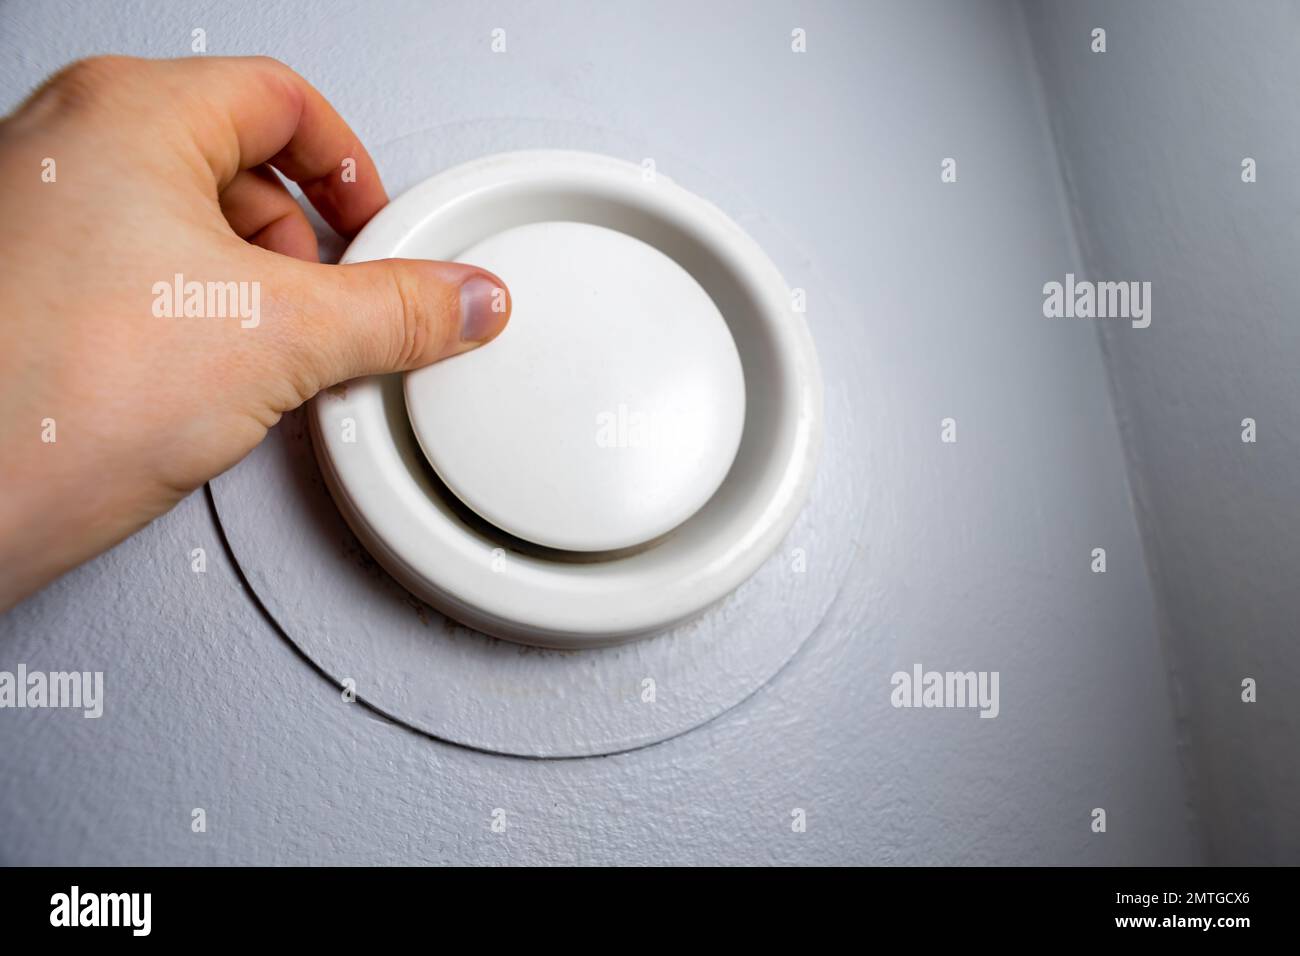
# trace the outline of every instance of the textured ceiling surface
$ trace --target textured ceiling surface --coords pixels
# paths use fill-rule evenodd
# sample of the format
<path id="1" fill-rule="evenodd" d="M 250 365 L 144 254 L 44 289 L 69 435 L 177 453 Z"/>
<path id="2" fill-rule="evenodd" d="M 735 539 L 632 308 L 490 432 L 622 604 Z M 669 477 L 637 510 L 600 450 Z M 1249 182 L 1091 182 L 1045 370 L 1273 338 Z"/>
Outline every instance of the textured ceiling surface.
<path id="1" fill-rule="evenodd" d="M 816 545 L 853 555 L 844 586 L 823 623 L 786 667 L 748 700 L 688 734 L 623 755 L 539 761 L 484 754 L 427 738 L 349 702 L 282 639 L 240 584 L 204 494 L 0 618 L 0 667 L 105 671 L 105 713 L 97 721 L 56 709 L 0 711 L 0 861 L 11 863 L 545 862 L 704 863 L 1185 863 L 1203 858 L 1179 764 L 1183 749 L 1095 327 L 1043 321 L 1041 285 L 1079 265 L 1026 27 L 1016 6 L 993 4 L 429 4 L 179 4 L 6 5 L 0 9 L 0 105 L 9 107 L 43 76 L 72 58 L 98 51 L 183 56 L 194 28 L 206 29 L 210 53 L 267 53 L 285 60 L 317 84 L 368 142 L 387 143 L 454 121 L 574 122 L 623 132 L 731 183 L 766 219 L 808 257 L 777 262 L 792 284 L 807 286 L 814 337 L 823 297 L 837 336 L 857 343 L 866 388 L 831 429 L 866 466 L 866 520 Z M 923 668 L 1000 673 L 1000 714 L 891 707 L 891 674 Z M 309 568 L 284 567 L 287 586 L 313 587 Z M 1108 573 L 1089 572 L 1092 548 L 1108 549 Z M 957 158 L 958 182 L 940 183 L 943 158 Z M 669 170 L 686 187 L 703 191 L 707 178 Z M 793 28 L 807 30 L 808 52 L 791 53 Z M 1095 807 L 1108 810 L 1107 833 L 1090 831 Z M 210 555 L 205 574 L 190 571 L 194 547 Z M 507 52 L 489 51 L 494 28 L 506 30 Z M 191 832 L 193 809 L 205 809 L 207 832 Z M 945 418 L 955 419 L 956 443 L 939 440 Z"/>

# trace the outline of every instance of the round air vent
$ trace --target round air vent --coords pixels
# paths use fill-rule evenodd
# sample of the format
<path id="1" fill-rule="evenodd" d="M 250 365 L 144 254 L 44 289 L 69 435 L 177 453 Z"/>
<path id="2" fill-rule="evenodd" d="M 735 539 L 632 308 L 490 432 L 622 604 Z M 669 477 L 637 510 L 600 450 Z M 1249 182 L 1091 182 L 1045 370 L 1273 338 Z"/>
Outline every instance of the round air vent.
<path id="1" fill-rule="evenodd" d="M 762 565 L 795 521 L 811 484 L 822 433 L 822 385 L 812 341 L 778 270 L 748 236 L 715 207 L 667 180 L 624 162 L 584 152 L 528 151 L 487 157 L 447 171 L 408 191 L 379 214 L 349 247 L 343 262 L 393 257 L 461 260 L 489 268 L 510 285 L 514 312 L 507 330 L 490 345 L 404 376 L 367 378 L 318 396 L 309 413 L 317 458 L 339 508 L 367 550 L 411 592 L 455 619 L 489 634 L 525 643 L 568 649 L 616 643 L 671 628 L 722 599 Z"/>

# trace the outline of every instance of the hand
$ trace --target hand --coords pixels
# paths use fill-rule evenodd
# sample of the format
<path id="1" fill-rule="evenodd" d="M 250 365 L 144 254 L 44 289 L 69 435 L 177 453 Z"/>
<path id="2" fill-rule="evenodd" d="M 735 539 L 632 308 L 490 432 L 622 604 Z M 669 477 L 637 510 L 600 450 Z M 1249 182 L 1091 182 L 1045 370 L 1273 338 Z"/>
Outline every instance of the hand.
<path id="1" fill-rule="evenodd" d="M 121 540 L 246 455 L 281 417 L 323 388 L 352 377 L 415 368 L 484 343 L 499 333 L 509 317 L 509 296 L 499 278 L 471 266 L 403 259 L 334 267 L 319 263 L 315 235 L 303 211 L 271 169 L 295 181 L 325 220 L 345 237 L 355 234 L 388 200 L 367 150 L 322 96 L 285 65 L 265 58 L 207 58 L 157 62 L 113 57 L 84 60 L 57 74 L 0 126 L 0 523 L 0 611 L 69 568 Z"/>

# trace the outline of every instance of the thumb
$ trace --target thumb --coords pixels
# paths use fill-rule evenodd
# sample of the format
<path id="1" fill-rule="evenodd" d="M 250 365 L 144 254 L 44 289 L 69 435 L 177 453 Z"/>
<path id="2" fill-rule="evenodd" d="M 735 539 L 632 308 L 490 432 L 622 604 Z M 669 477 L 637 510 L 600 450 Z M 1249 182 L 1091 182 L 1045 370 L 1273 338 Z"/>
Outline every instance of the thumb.
<path id="1" fill-rule="evenodd" d="M 498 336 L 512 312 L 509 291 L 497 275 L 475 266 L 426 260 L 389 259 L 345 265 L 304 264 L 307 293 L 294 339 L 302 340 L 304 348 L 294 349 L 296 361 L 308 363 L 299 372 L 323 388 L 357 376 L 410 370 L 477 347 Z"/>

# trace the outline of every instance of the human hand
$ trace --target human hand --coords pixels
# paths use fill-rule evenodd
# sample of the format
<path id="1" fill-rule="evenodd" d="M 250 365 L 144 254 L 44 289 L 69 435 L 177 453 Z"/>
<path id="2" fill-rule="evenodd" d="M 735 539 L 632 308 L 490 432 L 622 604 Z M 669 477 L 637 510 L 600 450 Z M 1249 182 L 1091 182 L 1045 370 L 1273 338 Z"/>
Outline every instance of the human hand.
<path id="1" fill-rule="evenodd" d="M 323 97 L 287 66 L 266 58 L 205 58 L 161 62 L 111 57 L 81 61 L 55 76 L 0 125 L 0 506 L 0 611 L 59 574 L 121 540 L 246 455 L 281 417 L 325 387 L 356 376 L 416 368 L 495 338 L 509 318 L 509 295 L 498 277 L 469 265 L 397 259 L 343 266 L 319 264 L 315 235 L 304 213 L 270 167 L 296 182 L 326 221 L 345 237 L 355 234 L 388 200 L 366 149 Z"/>

